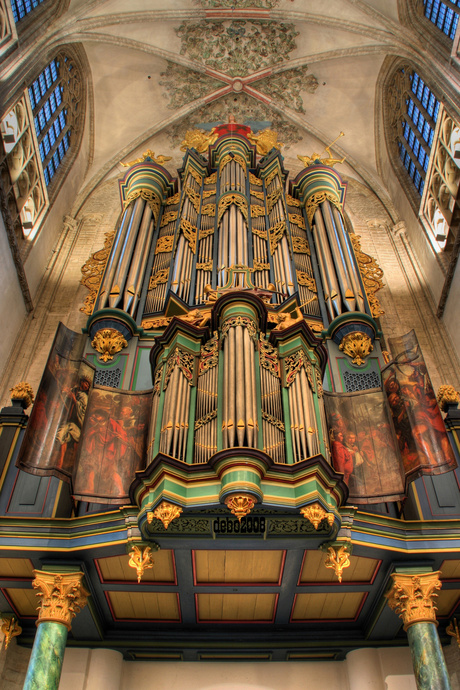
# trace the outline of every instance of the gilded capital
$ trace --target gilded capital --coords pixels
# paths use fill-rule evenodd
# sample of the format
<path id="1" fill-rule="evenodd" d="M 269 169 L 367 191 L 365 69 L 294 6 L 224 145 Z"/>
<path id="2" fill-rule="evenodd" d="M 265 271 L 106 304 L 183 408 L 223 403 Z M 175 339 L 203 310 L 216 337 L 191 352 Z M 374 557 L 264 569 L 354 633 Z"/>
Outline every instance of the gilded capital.
<path id="1" fill-rule="evenodd" d="M 391 590 L 385 595 L 389 605 L 400 617 L 403 621 L 405 631 L 413 624 L 421 622 L 434 622 L 437 626 L 436 615 L 436 603 L 437 591 L 442 587 L 439 578 L 440 571 L 416 575 L 397 573 L 392 573 L 393 584 Z"/>
<path id="2" fill-rule="evenodd" d="M 32 585 L 37 591 L 40 601 L 37 625 L 46 621 L 61 623 L 71 630 L 71 622 L 75 615 L 86 605 L 89 592 L 82 586 L 82 579 L 84 575 L 82 572 L 66 573 L 53 573 L 44 571 L 34 570 L 35 578 Z"/>

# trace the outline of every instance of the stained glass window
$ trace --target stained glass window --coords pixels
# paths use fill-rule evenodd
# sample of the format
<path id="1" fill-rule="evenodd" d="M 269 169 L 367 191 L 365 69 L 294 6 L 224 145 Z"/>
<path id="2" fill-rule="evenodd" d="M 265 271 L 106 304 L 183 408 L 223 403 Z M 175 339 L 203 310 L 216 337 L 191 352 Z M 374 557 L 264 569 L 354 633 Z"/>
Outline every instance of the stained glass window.
<path id="1" fill-rule="evenodd" d="M 43 0 L 10 0 L 14 19 L 16 23 L 22 19 L 40 5 Z"/>
<path id="2" fill-rule="evenodd" d="M 424 13 L 427 18 L 445 34 L 452 40 L 455 35 L 459 18 L 460 10 L 460 0 L 424 0 Z"/>

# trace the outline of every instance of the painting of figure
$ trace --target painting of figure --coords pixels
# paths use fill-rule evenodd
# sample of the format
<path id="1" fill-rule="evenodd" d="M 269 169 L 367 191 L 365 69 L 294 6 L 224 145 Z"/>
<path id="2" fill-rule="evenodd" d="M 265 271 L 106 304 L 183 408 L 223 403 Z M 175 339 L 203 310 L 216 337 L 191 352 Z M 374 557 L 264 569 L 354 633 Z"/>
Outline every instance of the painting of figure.
<path id="1" fill-rule="evenodd" d="M 414 330 L 401 338 L 389 339 L 395 359 L 381 372 L 400 452 L 403 460 L 405 473 L 408 481 L 414 479 L 422 474 L 440 474 L 454 469 L 457 465 L 446 431 L 422 354 Z"/>
<path id="2" fill-rule="evenodd" d="M 94 502 L 121 505 L 129 502 L 129 487 L 135 477 L 135 472 L 145 467 L 146 443 L 152 396 L 152 391 L 122 391 L 96 386 L 90 393 L 73 482 L 73 494 L 76 499 Z"/>
<path id="3" fill-rule="evenodd" d="M 337 472 L 341 473 L 349 491 L 349 500 L 359 504 L 368 504 L 386 501 L 393 501 L 402 499 L 404 495 L 404 477 L 394 434 L 391 428 L 383 392 L 379 389 L 357 393 L 334 394 L 324 392 L 325 405 L 330 437 L 330 445 L 333 465 Z"/>
<path id="4" fill-rule="evenodd" d="M 86 409 L 89 391 L 93 384 L 94 368 L 87 363 L 81 360 L 85 337 L 72 331 L 60 323 L 44 372 L 30 417 L 18 458 L 17 465 L 28 472 L 42 476 L 53 475 L 69 481 L 72 473 Z"/>

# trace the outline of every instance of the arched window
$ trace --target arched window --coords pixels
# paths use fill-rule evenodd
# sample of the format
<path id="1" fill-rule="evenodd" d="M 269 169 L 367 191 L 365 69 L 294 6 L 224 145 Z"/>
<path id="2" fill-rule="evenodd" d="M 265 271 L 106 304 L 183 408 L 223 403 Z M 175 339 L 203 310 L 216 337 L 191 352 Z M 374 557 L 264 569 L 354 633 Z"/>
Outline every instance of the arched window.
<path id="1" fill-rule="evenodd" d="M 424 15 L 447 36 L 451 39 L 454 39 L 458 23 L 460 11 L 460 0 L 424 0 Z"/>
<path id="2" fill-rule="evenodd" d="M 3 159 L 0 163 L 0 171 L 9 209 L 18 239 L 34 237 L 50 204 L 54 199 L 78 151 L 83 127 L 85 96 L 77 52 L 73 48 L 58 53 L 1 119 L 1 126 L 4 154 Z"/>
<path id="3" fill-rule="evenodd" d="M 10 0 L 12 10 L 14 19 L 16 23 L 22 19 L 31 12 L 43 2 L 43 0 Z"/>

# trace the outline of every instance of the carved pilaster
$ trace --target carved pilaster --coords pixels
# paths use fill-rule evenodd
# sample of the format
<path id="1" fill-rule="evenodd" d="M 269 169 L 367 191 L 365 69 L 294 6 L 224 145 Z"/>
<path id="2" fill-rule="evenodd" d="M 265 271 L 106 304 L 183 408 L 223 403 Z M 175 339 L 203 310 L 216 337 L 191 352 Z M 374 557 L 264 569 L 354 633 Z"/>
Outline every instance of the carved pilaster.
<path id="1" fill-rule="evenodd" d="M 37 624 L 47 621 L 62 623 L 69 631 L 71 628 L 71 621 L 75 616 L 86 604 L 89 593 L 82 585 L 83 572 L 69 573 L 56 573 L 34 570 L 35 579 L 31 585 L 37 590 L 37 595 L 40 599 L 40 603 Z"/>
<path id="2" fill-rule="evenodd" d="M 385 595 L 389 605 L 400 617 L 403 621 L 405 630 L 415 623 L 430 622 L 437 624 L 436 617 L 436 603 L 437 591 L 442 587 L 439 577 L 440 571 L 414 575 L 403 573 L 392 573 L 393 585 L 390 591 Z"/>

